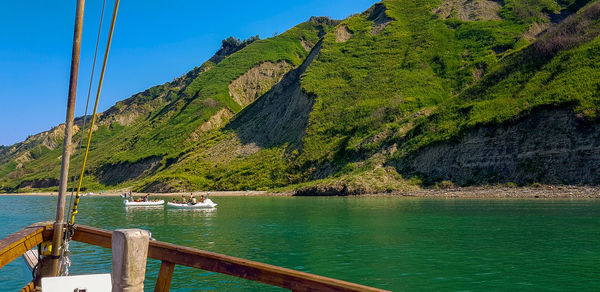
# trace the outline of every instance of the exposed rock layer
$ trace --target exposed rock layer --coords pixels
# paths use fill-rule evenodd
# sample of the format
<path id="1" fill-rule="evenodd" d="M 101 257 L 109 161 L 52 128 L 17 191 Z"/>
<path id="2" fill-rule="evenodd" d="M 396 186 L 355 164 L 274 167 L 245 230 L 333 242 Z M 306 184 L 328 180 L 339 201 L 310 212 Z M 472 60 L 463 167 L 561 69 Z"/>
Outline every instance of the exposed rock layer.
<path id="1" fill-rule="evenodd" d="M 16 188 L 16 189 L 23 188 L 44 188 L 55 187 L 59 185 L 59 180 L 54 178 L 45 178 L 43 179 L 37 179 L 28 181 L 24 181 L 19 184 Z"/>
<path id="2" fill-rule="evenodd" d="M 374 24 L 371 30 L 371 34 L 379 34 L 389 25 L 392 20 L 391 18 L 387 16 L 386 12 L 386 8 L 384 4 L 380 3 L 374 5 L 368 19 L 374 22 Z"/>
<path id="3" fill-rule="evenodd" d="M 457 142 L 431 146 L 402 161 L 398 166 L 399 170 L 406 175 L 418 175 L 424 178 L 426 183 L 432 183 L 443 180 L 450 180 L 460 185 L 515 182 L 528 184 L 535 182 L 557 184 L 600 184 L 600 124 L 587 122 L 576 117 L 570 109 L 542 109 L 517 121 L 499 126 L 481 126 L 469 131 Z"/>
<path id="4" fill-rule="evenodd" d="M 145 158 L 135 162 L 128 162 L 120 163 L 115 165 L 111 164 L 106 164 L 99 170 L 98 175 L 100 182 L 107 185 L 116 185 L 129 180 L 137 179 L 154 172 L 161 164 L 162 156 L 154 156 L 152 157 Z"/>

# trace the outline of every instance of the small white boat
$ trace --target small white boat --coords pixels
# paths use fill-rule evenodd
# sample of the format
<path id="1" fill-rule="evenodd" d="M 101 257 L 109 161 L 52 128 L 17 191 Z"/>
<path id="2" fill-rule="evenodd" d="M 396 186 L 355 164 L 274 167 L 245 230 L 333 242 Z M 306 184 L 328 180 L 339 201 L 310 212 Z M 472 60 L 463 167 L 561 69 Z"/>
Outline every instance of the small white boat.
<path id="1" fill-rule="evenodd" d="M 164 200 L 152 201 L 142 201 L 138 202 L 134 201 L 124 200 L 123 201 L 124 206 L 157 206 L 164 205 Z"/>
<path id="2" fill-rule="evenodd" d="M 209 208 L 213 208 L 218 205 L 211 200 L 207 198 L 203 201 L 205 202 L 199 202 L 195 204 L 189 204 L 191 203 L 186 204 L 167 202 L 167 207 L 175 208 L 180 209 L 196 209 Z"/>

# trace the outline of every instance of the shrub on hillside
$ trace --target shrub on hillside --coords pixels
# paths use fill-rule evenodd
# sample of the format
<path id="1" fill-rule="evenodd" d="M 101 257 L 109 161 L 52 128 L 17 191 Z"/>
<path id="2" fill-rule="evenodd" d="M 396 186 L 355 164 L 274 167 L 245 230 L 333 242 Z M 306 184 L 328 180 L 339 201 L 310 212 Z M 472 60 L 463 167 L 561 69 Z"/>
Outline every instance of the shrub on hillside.
<path id="1" fill-rule="evenodd" d="M 439 182 L 435 184 L 434 188 L 439 189 L 451 189 L 455 187 L 452 181 L 451 181 L 446 180 Z"/>
<path id="2" fill-rule="evenodd" d="M 216 64 L 218 63 L 228 56 L 242 49 L 252 43 L 260 39 L 261 38 L 257 35 L 249 38 L 243 41 L 237 38 L 231 36 L 226 39 L 222 40 L 221 48 L 217 52 L 209 61 Z"/>
<path id="3" fill-rule="evenodd" d="M 531 184 L 531 187 L 534 188 L 541 188 L 543 187 L 542 184 L 538 182 L 535 182 Z"/>
<path id="4" fill-rule="evenodd" d="M 597 24 L 597 20 L 600 15 L 600 3 L 594 3 L 585 9 L 582 13 L 571 15 L 558 25 L 550 29 L 542 39 L 534 44 L 534 48 L 537 54 L 542 57 L 547 58 L 553 57 L 562 50 L 573 48 L 580 44 L 591 40 L 600 34 L 600 29 Z"/>
<path id="5" fill-rule="evenodd" d="M 309 20 L 309 22 L 317 24 L 320 24 L 330 26 L 334 26 L 338 25 L 341 21 L 332 19 L 330 17 L 326 16 L 319 16 L 321 17 L 312 16 Z"/>

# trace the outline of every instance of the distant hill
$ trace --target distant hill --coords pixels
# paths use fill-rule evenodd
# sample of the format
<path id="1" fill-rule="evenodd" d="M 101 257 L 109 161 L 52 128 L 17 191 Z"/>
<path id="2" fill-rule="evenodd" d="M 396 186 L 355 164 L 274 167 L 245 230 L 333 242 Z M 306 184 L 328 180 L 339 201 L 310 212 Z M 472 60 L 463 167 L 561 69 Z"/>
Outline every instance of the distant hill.
<path id="1" fill-rule="evenodd" d="M 437 184 L 473 185 L 490 184 L 600 184 L 600 1 L 562 0 L 529 1 L 521 0 L 490 1 L 484 0 L 386 0 L 341 22 L 317 16 L 277 36 L 259 41 L 258 36 L 245 41 L 229 38 L 213 58 L 183 76 L 127 98 L 100 115 L 84 181 L 87 189 L 112 189 L 129 187 L 139 191 L 296 189 L 302 195 L 352 194 L 399 191 Z M 11 146 L 0 148 L 0 189 L 5 192 L 26 191 L 33 189 L 56 190 L 64 128 L 64 124 Z M 71 174 L 77 174 L 83 151 L 78 149 L 73 157 Z M 76 143 L 81 139 L 81 118 L 76 120 Z"/>

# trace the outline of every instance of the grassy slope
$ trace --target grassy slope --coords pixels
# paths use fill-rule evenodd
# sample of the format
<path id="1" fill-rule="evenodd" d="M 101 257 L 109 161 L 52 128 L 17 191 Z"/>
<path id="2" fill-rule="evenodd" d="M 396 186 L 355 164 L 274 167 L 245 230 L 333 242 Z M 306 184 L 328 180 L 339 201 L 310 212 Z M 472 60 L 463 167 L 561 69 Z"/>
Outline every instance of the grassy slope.
<path id="1" fill-rule="evenodd" d="M 226 59 L 192 83 L 186 90 L 186 95 L 181 99 L 189 99 L 182 114 L 171 120 L 173 128 L 187 127 L 189 131 L 198 127 L 203 121 L 198 123 L 193 113 L 205 109 L 205 100 L 210 99 L 226 106 L 235 113 L 240 112 L 241 108 L 229 95 L 228 85 L 233 80 L 257 65 L 268 61 L 276 63 L 284 60 L 295 66 L 299 66 L 309 53 L 301 46 L 300 39 L 312 44 L 317 43 L 320 29 L 329 30 L 314 22 L 303 23 L 276 37 L 255 42 Z M 183 188 L 240 189 L 257 189 L 285 184 L 287 180 L 280 180 L 276 177 L 282 177 L 284 172 L 284 161 L 279 159 L 278 150 L 265 150 L 246 159 L 240 159 L 232 164 L 207 159 L 210 154 L 203 153 L 203 149 L 209 148 L 216 143 L 227 144 L 234 134 L 213 131 L 200 138 L 198 142 L 189 142 L 185 144 L 184 159 L 169 169 L 139 182 L 135 185 L 142 188 L 153 183 L 164 182 L 172 186 Z M 163 133 L 165 128 L 156 129 L 157 134 Z M 218 111 L 213 109 L 211 115 Z M 228 158 L 223 160 L 229 162 Z"/>
<path id="2" fill-rule="evenodd" d="M 373 160 L 364 164 L 364 159 L 380 150 L 387 134 L 391 135 L 409 123 L 415 113 L 425 108 L 434 108 L 473 82 L 472 71 L 478 67 L 492 66 L 498 62 L 491 48 L 498 46 L 512 48 L 517 45 L 517 37 L 529 26 L 525 24 L 506 21 L 493 21 L 474 23 L 461 23 L 454 20 L 439 20 L 430 13 L 440 1 L 385 1 L 389 17 L 395 19 L 382 34 L 376 35 L 370 33 L 373 23 L 367 14 L 354 16 L 343 22 L 353 33 L 353 37 L 345 43 L 337 43 L 334 31 L 324 37 L 321 53 L 302 78 L 303 90 L 315 96 L 316 100 L 303 141 L 303 148 L 289 152 L 288 145 L 280 145 L 246 156 L 224 158 L 220 161 L 213 161 L 203 150 L 233 138 L 231 133 L 215 133 L 214 139 L 203 143 L 178 165 L 159 175 L 161 180 L 178 180 L 201 188 L 224 189 L 255 189 L 279 187 L 306 182 L 312 179 L 330 176 L 338 177 L 347 173 L 362 173 L 372 175 Z M 390 175 L 396 183 L 402 179 L 396 175 Z M 351 180 L 359 179 L 353 174 Z"/>
<path id="3" fill-rule="evenodd" d="M 307 53 L 302 47 L 300 43 L 301 38 L 316 42 L 318 30 L 313 24 L 303 23 L 276 37 L 255 42 L 227 58 L 194 80 L 174 102 L 167 106 L 166 112 L 172 114 L 167 117 L 163 116 L 154 117 L 135 130 L 135 142 L 132 147 L 119 153 L 113 154 L 113 159 L 134 161 L 153 155 L 163 155 L 171 157 L 175 157 L 186 148 L 193 146 L 187 141 L 190 133 L 206 121 L 220 109 L 224 106 L 237 113 L 242 109 L 229 95 L 228 86 L 230 82 L 250 69 L 266 61 L 276 62 L 284 60 L 294 65 L 299 65 Z"/>
<path id="4" fill-rule="evenodd" d="M 390 24 L 382 34 L 374 36 L 370 34 L 371 23 L 366 16 L 358 16 L 345 21 L 351 31 L 355 34 L 347 43 L 335 43 L 333 36 L 328 39 L 322 55 L 309 70 L 303 80 L 304 88 L 318 97 L 305 138 L 305 150 L 300 159 L 305 160 L 301 164 L 322 165 L 333 168 L 336 176 L 352 176 L 363 171 L 368 176 L 371 169 L 382 163 L 368 157 L 382 150 L 391 139 L 401 137 L 412 124 L 415 116 L 426 115 L 474 82 L 473 70 L 494 66 L 499 61 L 494 51 L 497 47 L 512 49 L 525 44 L 518 42 L 518 36 L 528 28 L 527 24 L 511 21 L 462 22 L 454 19 L 441 20 L 430 13 L 441 1 L 383 1 L 388 8 L 387 15 L 396 20 Z M 323 176 L 317 168 L 306 170 L 316 178 Z"/>
<path id="5" fill-rule="evenodd" d="M 575 111 L 582 117 L 589 119 L 600 119 L 600 79 L 598 47 L 600 40 L 594 37 L 600 33 L 599 13 L 595 13 L 591 21 L 583 21 L 585 11 L 600 10 L 600 4 L 596 2 L 585 8 L 580 12 L 553 29 L 537 43 L 510 53 L 494 66 L 482 81 L 470 87 L 441 106 L 432 116 L 424 118 L 417 122 L 418 126 L 409 134 L 409 138 L 403 141 L 399 140 L 406 152 L 415 151 L 427 145 L 456 138 L 467 129 L 484 124 L 499 124 L 527 114 L 537 107 L 546 106 L 574 106 Z M 557 37 L 568 40 L 564 50 L 559 50 L 560 46 L 548 55 L 544 49 L 546 44 L 557 45 Z M 565 28 L 572 32 L 577 31 L 572 38 L 563 38 Z M 574 23 L 579 24 L 579 30 L 573 28 Z"/>
<path id="6" fill-rule="evenodd" d="M 258 64 L 269 61 L 274 62 L 285 61 L 298 66 L 308 54 L 299 41 L 304 40 L 310 43 L 316 43 L 322 26 L 317 23 L 306 22 L 299 25 L 278 36 L 265 40 L 255 42 L 217 64 L 209 64 L 212 68 L 198 76 L 188 87 L 181 91 L 171 88 L 168 83 L 151 89 L 149 95 L 142 97 L 151 100 L 162 95 L 168 95 L 168 103 L 130 126 L 124 127 L 117 123 L 101 126 L 94 133 L 92 147 L 88 161 L 88 169 L 93 172 L 102 166 L 137 161 L 148 157 L 163 156 L 163 164 L 169 158 L 176 157 L 195 145 L 187 139 L 191 133 L 220 109 L 225 106 L 238 113 L 241 109 L 228 94 L 228 83 Z M 25 165 L 20 171 L 21 175 L 18 180 L 3 177 L 2 184 L 13 189 L 19 181 L 53 177 L 58 177 L 62 147 L 58 148 Z M 85 183 L 91 188 L 102 188 L 106 187 L 88 175 Z M 71 174 L 78 173 L 73 166 L 79 166 L 81 156 L 76 155 L 71 159 L 78 162 L 72 164 Z M 14 170 L 14 163 L 4 165 L 0 168 L 3 174 Z"/>
<path id="7" fill-rule="evenodd" d="M 455 19 L 440 19 L 430 12 L 442 1 L 386 0 L 387 16 L 395 20 L 380 34 L 372 36 L 368 13 L 351 17 L 343 22 L 353 33 L 352 38 L 344 43 L 336 43 L 335 32 L 331 31 L 324 37 L 321 53 L 302 77 L 302 89 L 316 98 L 303 141 L 303 148 L 291 150 L 287 144 L 243 154 L 233 132 L 213 130 L 197 141 L 189 142 L 188 135 L 224 105 L 237 114 L 241 109 L 228 95 L 228 83 L 261 62 L 285 60 L 298 66 L 308 53 L 300 46 L 300 37 L 316 44 L 318 31 L 313 24 L 305 23 L 275 38 L 256 42 L 228 58 L 200 76 L 168 105 L 147 119 L 130 127 L 101 127 L 95 138 L 97 148 L 112 150 L 92 152 L 92 165 L 133 161 L 156 155 L 172 159 L 179 157 L 178 162 L 155 175 L 134 183 L 137 188 L 162 182 L 178 188 L 235 189 L 258 189 L 282 187 L 294 184 L 305 186 L 320 184 L 334 185 L 339 180 L 350 186 L 367 176 L 382 177 L 389 181 L 388 186 L 377 186 L 379 191 L 419 182 L 406 182 L 388 168 L 379 168 L 389 159 L 394 160 L 430 144 L 456 138 L 467 129 L 480 124 L 496 124 L 521 116 L 538 106 L 574 104 L 577 112 L 590 119 L 598 119 L 600 105 L 598 60 L 600 41 L 592 38 L 598 19 L 586 24 L 584 41 L 566 47 L 543 58 L 537 58 L 534 53 L 540 51 L 520 36 L 535 22 L 549 22 L 547 15 L 569 10 L 576 11 L 590 1 L 572 0 L 517 1 L 507 0 L 500 12 L 502 20 L 466 22 Z M 61 154 L 58 148 L 26 166 L 27 178 L 47 176 L 58 171 L 57 157 Z M 387 148 L 396 143 L 400 151 L 393 155 Z M 0 169 L 5 173 L 15 166 L 6 164 Z M 480 81 L 475 71 L 485 73 Z M 41 168 L 49 172 L 35 172 Z"/>
<path id="8" fill-rule="evenodd" d="M 311 118 L 311 126 L 305 138 L 306 145 L 304 158 L 316 164 L 337 165 L 337 182 L 331 182 L 331 177 L 299 186 L 323 191 L 323 186 L 334 186 L 341 181 L 348 181 L 345 186 L 350 187 L 362 177 L 369 177 L 381 158 L 371 159 L 367 157 L 393 144 L 399 145 L 399 150 L 389 158 L 395 160 L 432 143 L 443 142 L 458 137 L 466 130 L 480 124 L 499 124 L 526 114 L 536 107 L 549 105 L 564 106 L 575 104 L 575 111 L 586 118 L 598 119 L 600 91 L 597 40 L 587 43 L 597 34 L 598 18 L 597 3 L 583 7 L 588 1 L 541 1 L 537 3 L 508 0 L 500 12 L 504 20 L 498 21 L 464 22 L 456 19 L 443 20 L 432 18 L 428 12 L 440 1 L 419 1 L 419 5 L 414 5 L 414 1 L 385 1 L 389 16 L 397 20 L 410 19 L 410 22 L 395 21 L 387 30 L 384 36 L 372 38 L 379 44 L 385 44 L 385 39 L 401 41 L 393 45 L 389 43 L 384 46 L 388 51 L 377 59 L 377 49 L 372 47 L 368 55 L 362 56 L 355 52 L 362 43 L 349 41 L 337 50 L 327 50 L 338 61 L 348 59 L 342 72 L 333 73 L 335 67 L 324 58 L 313 67 L 305 81 L 314 80 L 315 85 L 305 84 L 305 88 L 320 96 Z M 559 14 L 561 10 L 578 11 L 582 6 L 580 12 L 552 30 L 539 42 L 532 45 L 520 38 L 533 22 L 548 22 L 547 14 Z M 363 34 L 361 40 L 363 44 L 370 38 L 360 20 L 351 20 L 347 23 L 350 30 Z M 476 81 L 471 73 L 475 69 L 485 69 L 486 73 L 481 81 Z M 548 55 L 547 47 L 565 41 L 560 45 Z M 396 51 L 408 48 L 409 54 L 403 55 Z M 408 71 L 400 64 L 412 64 Z M 366 67 L 369 74 L 359 75 Z M 389 82 L 387 76 L 397 83 Z M 378 67 L 370 66 L 374 62 Z"/>

